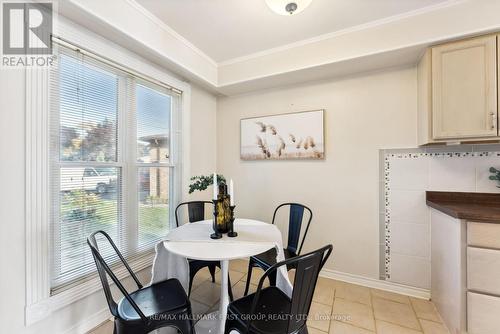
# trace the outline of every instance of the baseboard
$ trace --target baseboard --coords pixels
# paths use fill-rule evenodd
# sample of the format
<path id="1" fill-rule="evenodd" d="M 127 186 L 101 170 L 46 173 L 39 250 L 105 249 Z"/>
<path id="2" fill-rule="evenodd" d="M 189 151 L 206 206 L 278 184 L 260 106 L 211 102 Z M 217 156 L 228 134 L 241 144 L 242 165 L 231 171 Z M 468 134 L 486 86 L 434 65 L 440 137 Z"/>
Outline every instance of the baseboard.
<path id="1" fill-rule="evenodd" d="M 362 276 L 346 273 L 328 269 L 323 269 L 320 274 L 320 276 L 341 281 L 373 288 L 405 295 L 418 298 L 430 300 L 430 291 L 426 289 L 418 288 L 387 281 L 364 277 Z"/>
<path id="2" fill-rule="evenodd" d="M 110 312 L 108 306 L 80 322 L 71 327 L 63 333 L 66 334 L 84 334 L 97 327 L 103 323 L 110 318 Z"/>

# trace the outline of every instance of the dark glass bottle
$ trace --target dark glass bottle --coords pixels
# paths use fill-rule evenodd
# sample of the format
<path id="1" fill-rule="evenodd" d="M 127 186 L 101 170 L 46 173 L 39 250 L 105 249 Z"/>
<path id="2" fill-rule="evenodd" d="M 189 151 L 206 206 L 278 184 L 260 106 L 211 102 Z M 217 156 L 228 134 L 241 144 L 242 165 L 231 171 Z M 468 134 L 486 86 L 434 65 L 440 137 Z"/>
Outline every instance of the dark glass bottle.
<path id="1" fill-rule="evenodd" d="M 231 217 L 230 206 L 230 197 L 227 192 L 227 186 L 224 184 L 220 184 L 219 187 L 218 200 L 217 207 L 218 211 L 217 222 L 217 229 L 219 233 L 227 233 L 229 230 L 230 221 Z"/>

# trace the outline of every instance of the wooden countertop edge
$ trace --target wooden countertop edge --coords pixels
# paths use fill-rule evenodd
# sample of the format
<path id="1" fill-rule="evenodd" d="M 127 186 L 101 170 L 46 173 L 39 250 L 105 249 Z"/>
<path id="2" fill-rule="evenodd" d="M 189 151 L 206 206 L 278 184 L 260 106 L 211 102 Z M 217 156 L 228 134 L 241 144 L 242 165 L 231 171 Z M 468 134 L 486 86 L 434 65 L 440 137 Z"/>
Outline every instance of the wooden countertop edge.
<path id="1" fill-rule="evenodd" d="M 448 215 L 454 218 L 464 220 L 476 222 L 491 223 L 500 224 L 500 194 L 463 193 L 451 192 L 432 192 L 428 191 L 426 194 L 426 202 L 428 206 Z M 486 199 L 486 201 L 482 201 L 482 199 Z"/>
<path id="2" fill-rule="evenodd" d="M 431 201 L 426 201 L 428 206 L 437 210 L 452 217 L 457 219 L 470 221 L 475 222 L 489 223 L 500 224 L 500 218 L 497 218 L 486 215 L 479 216 L 472 214 L 470 214 L 453 209 L 449 207 L 444 204 L 438 204 Z M 458 203 L 453 203 L 456 204 Z"/>

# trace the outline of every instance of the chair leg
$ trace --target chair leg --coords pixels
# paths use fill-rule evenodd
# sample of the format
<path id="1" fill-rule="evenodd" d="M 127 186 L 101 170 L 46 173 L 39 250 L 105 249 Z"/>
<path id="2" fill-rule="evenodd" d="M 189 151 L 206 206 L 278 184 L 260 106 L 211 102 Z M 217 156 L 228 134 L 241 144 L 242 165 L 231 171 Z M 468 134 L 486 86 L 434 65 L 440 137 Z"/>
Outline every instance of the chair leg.
<path id="1" fill-rule="evenodd" d="M 192 285 L 194 280 L 194 278 L 198 270 L 193 270 L 196 268 L 191 268 L 191 265 L 190 267 L 190 274 L 189 285 L 188 296 L 189 298 L 192 289 Z"/>
<path id="2" fill-rule="evenodd" d="M 241 320 L 237 320 L 235 314 L 230 314 L 232 313 L 228 312 L 228 318 L 227 318 L 225 323 L 224 334 L 230 334 L 231 332 L 242 333 L 251 333 L 244 322 L 243 324 Z"/>
<path id="3" fill-rule="evenodd" d="M 233 331 L 237 331 L 235 332 L 241 333 L 241 331 L 237 330 L 238 326 L 236 325 L 238 325 L 237 321 L 233 320 L 227 319 L 225 323 L 224 334 L 228 334 L 232 332 Z"/>
<path id="4" fill-rule="evenodd" d="M 272 272 L 271 272 L 268 277 L 270 282 L 270 286 L 276 286 L 277 275 L 277 271 L 276 270 Z"/>
<path id="5" fill-rule="evenodd" d="M 201 268 L 201 267 L 192 262 L 190 262 L 189 269 L 189 274 L 190 276 L 189 283 L 188 298 L 190 295 L 190 291 L 191 293 L 192 286 L 195 276 L 197 273 Z"/>
<path id="6" fill-rule="evenodd" d="M 120 323 L 115 321 L 114 332 L 116 334 L 146 334 L 150 332 L 152 330 L 148 327 L 141 323 L 139 324 L 134 324 Z"/>
<path id="7" fill-rule="evenodd" d="M 231 303 L 234 300 L 232 291 L 232 287 L 230 279 L 230 277 L 228 274 L 228 289 L 229 299 Z"/>
<path id="8" fill-rule="evenodd" d="M 252 275 L 253 263 L 252 258 L 250 258 L 248 268 L 247 275 L 247 279 L 244 294 L 242 295 L 246 296 L 248 293 L 249 288 L 250 284 L 251 276 Z"/>
<path id="9" fill-rule="evenodd" d="M 193 279 L 190 279 L 189 283 L 188 296 L 189 298 L 190 296 L 190 295 L 192 288 Z"/>
<path id="10" fill-rule="evenodd" d="M 194 327 L 191 321 L 192 320 L 183 320 L 185 321 L 180 321 L 176 323 L 176 326 L 181 333 L 184 334 L 194 334 Z"/>
<path id="11" fill-rule="evenodd" d="M 209 266 L 208 267 L 208 268 L 212 278 L 212 283 L 215 283 L 215 273 L 216 267 L 215 265 L 211 265 Z"/>
<path id="12" fill-rule="evenodd" d="M 175 325 L 182 334 L 195 334 L 194 325 L 190 316 L 191 312 L 191 310 L 190 309 L 186 315 L 185 313 L 185 319 L 176 321 Z"/>

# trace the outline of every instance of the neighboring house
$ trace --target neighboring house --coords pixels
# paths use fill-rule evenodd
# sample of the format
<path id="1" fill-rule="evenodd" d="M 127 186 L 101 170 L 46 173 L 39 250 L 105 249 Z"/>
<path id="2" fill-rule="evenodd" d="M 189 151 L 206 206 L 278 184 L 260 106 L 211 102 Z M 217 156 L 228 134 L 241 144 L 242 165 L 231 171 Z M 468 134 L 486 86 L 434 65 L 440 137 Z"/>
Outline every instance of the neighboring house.
<path id="1" fill-rule="evenodd" d="M 140 188 L 142 191 L 141 197 L 146 196 L 156 197 L 164 200 L 168 199 L 169 181 L 169 168 L 165 167 L 161 168 L 151 166 L 147 172 L 140 173 Z M 169 136 L 162 134 L 160 135 L 152 135 L 140 137 L 139 141 L 147 143 L 144 150 L 145 155 L 140 158 L 140 162 L 164 162 L 169 159 Z"/>

